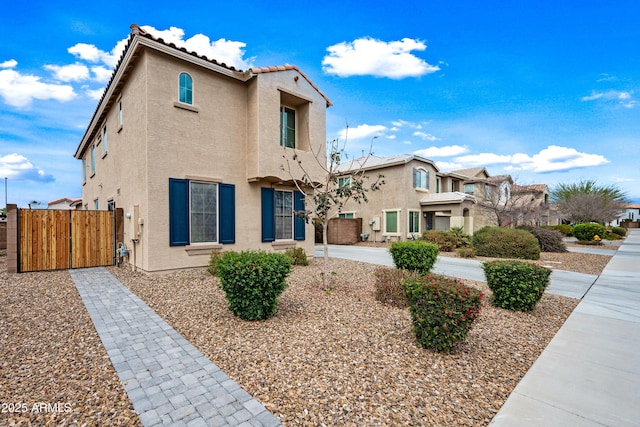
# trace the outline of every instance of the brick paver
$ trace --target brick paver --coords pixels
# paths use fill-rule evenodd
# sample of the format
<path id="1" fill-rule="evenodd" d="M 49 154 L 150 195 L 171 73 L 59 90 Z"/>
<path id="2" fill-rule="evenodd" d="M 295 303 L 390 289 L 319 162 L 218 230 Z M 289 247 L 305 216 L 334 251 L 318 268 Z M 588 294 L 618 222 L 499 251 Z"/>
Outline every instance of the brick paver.
<path id="1" fill-rule="evenodd" d="M 199 426 L 229 426 L 244 425 L 273 427 L 282 425 L 279 420 L 231 379 L 104 268 L 96 268 L 71 270 L 70 273 L 114 367 L 141 421 L 144 426 L 176 425 Z"/>

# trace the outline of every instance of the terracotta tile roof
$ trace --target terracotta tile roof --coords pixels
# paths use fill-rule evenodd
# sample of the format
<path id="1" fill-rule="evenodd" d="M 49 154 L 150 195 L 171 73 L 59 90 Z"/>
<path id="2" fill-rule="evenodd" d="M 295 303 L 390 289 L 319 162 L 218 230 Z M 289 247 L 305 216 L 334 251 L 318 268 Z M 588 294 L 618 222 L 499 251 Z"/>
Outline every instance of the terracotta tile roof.
<path id="1" fill-rule="evenodd" d="M 268 73 L 273 72 L 295 70 L 324 98 L 328 107 L 333 105 L 326 95 L 296 66 L 294 65 L 285 64 L 287 65 L 277 66 L 262 67 L 256 68 L 254 67 L 249 69 L 250 72 L 254 74 Z"/>
<path id="2" fill-rule="evenodd" d="M 512 191 L 519 192 L 531 192 L 540 193 L 548 191 L 548 185 L 544 184 L 519 185 L 515 184 L 512 187 Z"/>
<path id="3" fill-rule="evenodd" d="M 64 198 L 57 199 L 52 201 L 50 201 L 47 203 L 48 205 L 55 204 L 63 202 L 66 202 L 70 204 L 75 200 L 68 198 L 64 197 Z"/>

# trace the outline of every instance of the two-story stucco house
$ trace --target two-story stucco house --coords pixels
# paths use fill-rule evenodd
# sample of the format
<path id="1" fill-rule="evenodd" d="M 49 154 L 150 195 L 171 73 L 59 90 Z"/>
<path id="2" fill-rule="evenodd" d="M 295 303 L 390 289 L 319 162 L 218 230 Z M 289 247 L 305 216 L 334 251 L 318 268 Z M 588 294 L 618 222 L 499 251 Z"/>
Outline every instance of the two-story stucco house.
<path id="1" fill-rule="evenodd" d="M 212 251 L 258 249 L 277 251 L 298 245 L 312 256 L 314 241 L 313 226 L 297 218 L 293 211 L 303 209 L 303 196 L 292 183 L 291 175 L 282 169 L 283 157 L 299 156 L 309 172 L 320 180 L 322 168 L 312 169 L 317 163 L 312 151 L 323 153 L 326 142 L 326 110 L 332 103 L 295 65 L 239 70 L 155 38 L 134 24 L 126 47 L 74 155 L 82 164 L 82 198 L 85 209 L 124 209 L 124 243 L 129 250 L 128 262 L 140 269 L 151 272 L 205 266 Z M 292 175 L 301 173 L 294 161 Z"/>
<path id="2" fill-rule="evenodd" d="M 363 233 L 369 234 L 369 239 L 375 241 L 394 240 L 404 240 L 419 236 L 426 229 L 447 230 L 452 227 L 463 227 L 466 233 L 472 234 L 474 229 L 471 211 L 475 202 L 474 197 L 461 191 L 464 187 L 464 177 L 453 173 L 441 173 L 432 161 L 416 155 L 407 154 L 387 157 L 370 156 L 341 164 L 337 170 L 346 184 L 350 173 L 360 170 L 373 181 L 378 174 L 383 174 L 385 183 L 380 190 L 368 194 L 368 203 L 359 204 L 352 201 L 347 202 L 339 214 L 341 218 L 363 218 Z"/>

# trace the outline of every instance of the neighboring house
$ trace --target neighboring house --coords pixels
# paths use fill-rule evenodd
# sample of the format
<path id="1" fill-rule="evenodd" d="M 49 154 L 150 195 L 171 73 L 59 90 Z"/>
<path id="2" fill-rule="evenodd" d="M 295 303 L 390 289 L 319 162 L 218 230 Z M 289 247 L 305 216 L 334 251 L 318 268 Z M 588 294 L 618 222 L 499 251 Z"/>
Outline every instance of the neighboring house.
<path id="1" fill-rule="evenodd" d="M 48 209 L 59 210 L 72 210 L 76 209 L 79 204 L 81 205 L 81 199 L 60 198 L 52 201 L 48 202 Z"/>
<path id="2" fill-rule="evenodd" d="M 332 103 L 296 66 L 257 68 L 241 71 L 155 38 L 134 24 L 125 49 L 74 155 L 82 162 L 82 199 L 87 209 L 124 209 L 124 243 L 129 250 L 129 262 L 147 272 L 206 266 L 212 251 L 258 249 L 278 251 L 299 245 L 312 257 L 314 248 L 314 228 L 295 216 L 294 211 L 303 209 L 303 196 L 293 184 L 292 177 L 303 177 L 298 164 L 293 160 L 291 174 L 282 168 L 284 160 L 297 156 L 309 173 L 319 181 L 324 174 L 313 153 L 325 155 L 326 133 L 326 110 Z"/>
<path id="3" fill-rule="evenodd" d="M 620 226 L 621 223 L 627 221 L 640 221 L 640 204 L 625 204 L 625 210 L 621 212 L 620 217 L 613 221 L 606 225 L 616 226 Z"/>
<path id="4" fill-rule="evenodd" d="M 470 214 L 475 202 L 474 197 L 461 191 L 463 184 L 463 178 L 454 174 L 441 174 L 433 161 L 414 155 L 406 154 L 387 157 L 370 156 L 343 163 L 338 167 L 339 185 L 349 185 L 349 175 L 361 169 L 371 182 L 380 174 L 384 175 L 385 184 L 378 191 L 367 193 L 368 203 L 347 202 L 338 216 L 344 218 L 363 218 L 363 233 L 368 233 L 370 240 L 378 241 L 391 240 L 403 240 L 417 237 L 425 230 L 433 229 L 444 230 L 457 226 L 463 227 L 468 234 L 473 232 L 473 219 Z"/>
<path id="5" fill-rule="evenodd" d="M 517 225 L 543 226 L 554 225 L 558 225 L 560 222 L 557 206 L 550 203 L 550 192 L 547 184 L 517 185 L 514 184 L 511 189 L 512 198 L 515 198 L 517 206 L 521 208 L 517 220 Z"/>

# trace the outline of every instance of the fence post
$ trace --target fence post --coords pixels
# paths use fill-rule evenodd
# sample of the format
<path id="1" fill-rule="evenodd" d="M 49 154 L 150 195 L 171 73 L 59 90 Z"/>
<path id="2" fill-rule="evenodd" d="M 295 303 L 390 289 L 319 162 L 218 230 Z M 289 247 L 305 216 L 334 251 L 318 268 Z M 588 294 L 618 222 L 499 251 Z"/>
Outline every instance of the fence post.
<path id="1" fill-rule="evenodd" d="M 8 273 L 18 273 L 18 209 L 16 204 L 8 204 L 7 207 L 7 269 Z"/>

